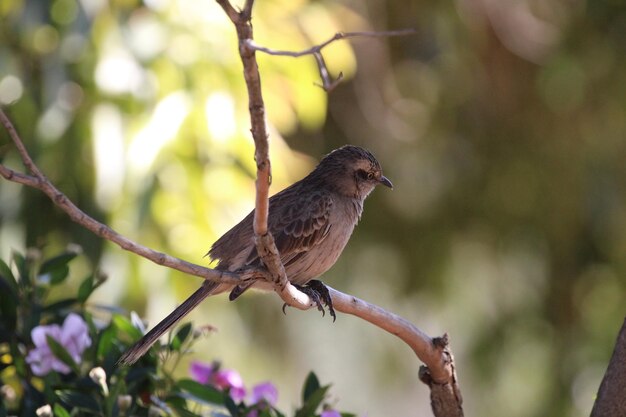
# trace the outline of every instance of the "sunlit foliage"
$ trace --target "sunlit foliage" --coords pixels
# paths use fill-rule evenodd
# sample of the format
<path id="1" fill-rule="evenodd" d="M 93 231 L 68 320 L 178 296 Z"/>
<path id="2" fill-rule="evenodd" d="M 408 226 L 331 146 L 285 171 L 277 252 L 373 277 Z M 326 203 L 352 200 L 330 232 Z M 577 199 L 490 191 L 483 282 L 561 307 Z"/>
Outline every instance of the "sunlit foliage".
<path id="1" fill-rule="evenodd" d="M 328 97 L 313 84 L 318 80 L 314 60 L 259 56 L 273 150 L 274 192 L 305 174 L 322 154 L 347 142 L 368 147 L 378 157 L 396 190 L 373 195 L 347 251 L 324 279 L 333 285 L 401 313 L 432 334 L 450 332 L 468 414 L 519 416 L 587 416 L 624 313 L 626 258 L 626 49 L 626 10 L 615 1 L 481 1 L 477 0 L 384 2 L 365 0 L 339 2 L 258 0 L 254 16 L 256 42 L 279 49 L 303 49 L 341 30 L 417 28 L 416 37 L 357 40 L 332 46 L 325 56 L 333 73 L 344 72 L 348 80 Z M 57 0 L 48 2 L 15 0 L 0 3 L 0 97 L 44 172 L 83 209 L 140 242 L 199 263 L 213 241 L 252 207 L 254 169 L 245 94 L 233 28 L 214 1 Z M 232 306 L 221 298 L 206 303 L 192 318 L 223 329 L 197 353 L 228 358 L 238 369 L 255 376 L 273 368 L 285 386 L 295 385 L 311 367 L 333 383 L 345 408 L 373 415 L 418 415 L 429 412 L 427 391 L 416 382 L 417 364 L 406 348 L 377 330 L 343 316 L 333 325 L 311 312 L 280 314 L 280 303 L 272 297 L 249 295 Z M 157 320 L 198 283 L 195 279 L 167 272 L 109 246 L 75 226 L 39 193 L 0 181 L 0 247 L 5 255 L 10 247 L 82 245 L 91 260 L 112 275 L 108 298 Z M 3 146 L 4 161 L 19 167 L 15 154 Z"/>

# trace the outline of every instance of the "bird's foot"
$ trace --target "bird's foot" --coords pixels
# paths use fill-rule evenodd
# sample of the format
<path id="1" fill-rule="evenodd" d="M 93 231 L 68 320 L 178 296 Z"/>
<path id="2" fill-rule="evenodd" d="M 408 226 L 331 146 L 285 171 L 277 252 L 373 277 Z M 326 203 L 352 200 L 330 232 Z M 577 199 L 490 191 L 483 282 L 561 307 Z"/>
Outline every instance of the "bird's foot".
<path id="1" fill-rule="evenodd" d="M 311 280 L 305 286 L 294 285 L 297 289 L 310 297 L 316 305 L 318 310 L 321 311 L 323 316 L 325 315 L 324 305 L 328 308 L 328 312 L 335 322 L 336 318 L 336 314 L 333 305 L 332 299 L 327 288 L 322 281 L 316 280 Z M 285 313 L 285 308 L 288 304 L 283 304 L 283 313 Z"/>

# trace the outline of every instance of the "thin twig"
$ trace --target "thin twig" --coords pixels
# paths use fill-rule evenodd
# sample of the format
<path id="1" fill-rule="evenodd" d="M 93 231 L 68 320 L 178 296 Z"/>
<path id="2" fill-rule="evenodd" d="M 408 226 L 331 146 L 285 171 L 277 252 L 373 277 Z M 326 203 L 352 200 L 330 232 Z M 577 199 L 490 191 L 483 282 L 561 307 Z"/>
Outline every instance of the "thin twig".
<path id="1" fill-rule="evenodd" d="M 326 92 L 330 92 L 336 88 L 340 83 L 343 79 L 343 72 L 340 72 L 338 76 L 333 80 L 329 72 L 326 64 L 321 52 L 316 52 L 313 54 L 316 60 L 321 79 L 322 79 L 322 84 L 315 84 L 323 88 Z"/>
<path id="2" fill-rule="evenodd" d="M 334 42 L 339 40 L 358 37 L 387 37 L 411 35 L 417 32 L 413 29 L 402 29 L 404 30 L 384 31 L 377 31 L 339 32 L 324 42 L 301 51 L 291 51 L 277 50 L 257 45 L 251 38 L 243 40 L 244 44 L 248 49 L 265 53 L 276 56 L 301 57 L 307 55 L 314 55 L 322 81 L 322 85 L 316 84 L 324 89 L 328 93 L 332 92 L 340 83 L 344 77 L 341 71 L 337 78 L 333 79 L 328 69 L 322 54 L 322 49 Z"/>
<path id="3" fill-rule="evenodd" d="M 384 31 L 368 31 L 346 32 L 338 32 L 330 38 L 322 43 L 300 51 L 290 51 L 273 49 L 261 46 L 250 40 L 247 41 L 249 47 L 253 50 L 266 53 L 270 55 L 280 56 L 299 57 L 307 55 L 312 55 L 319 52 L 327 46 L 336 41 L 344 39 L 360 37 L 391 37 L 412 35 L 416 33 L 416 29 L 402 29 L 404 30 Z"/>
<path id="4" fill-rule="evenodd" d="M 44 179 L 45 177 L 34 163 L 32 159 L 28 153 L 15 128 L 9 119 L 4 112 L 0 108 L 0 122 L 8 133 L 19 153 L 24 165 L 31 174 L 40 179 Z"/>

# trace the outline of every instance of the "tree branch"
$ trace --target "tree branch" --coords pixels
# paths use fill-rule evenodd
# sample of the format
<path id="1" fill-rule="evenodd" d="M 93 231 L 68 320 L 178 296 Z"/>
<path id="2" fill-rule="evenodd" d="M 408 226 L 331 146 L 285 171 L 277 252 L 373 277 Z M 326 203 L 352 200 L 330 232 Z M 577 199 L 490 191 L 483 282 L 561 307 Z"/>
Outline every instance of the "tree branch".
<path id="1" fill-rule="evenodd" d="M 244 68 L 244 75 L 248 89 L 251 130 L 255 143 L 255 158 L 257 165 L 257 193 L 254 226 L 257 249 L 268 271 L 250 270 L 240 274 L 218 271 L 198 265 L 158 252 L 134 242 L 92 218 L 78 208 L 45 177 L 32 160 L 16 130 L 4 112 L 0 108 L 0 121 L 11 137 L 29 174 L 20 173 L 0 164 L 0 175 L 10 181 L 41 190 L 74 221 L 100 237 L 109 240 L 124 249 L 164 266 L 212 281 L 236 285 L 243 280 L 264 279 L 273 283 L 276 291 L 288 305 L 302 309 L 307 309 L 315 306 L 311 299 L 291 285 L 288 280 L 273 238 L 267 229 L 268 198 L 271 175 L 268 138 L 264 117 L 265 113 L 261 90 L 260 78 L 255 57 L 255 49 L 249 45 L 253 38 L 250 22 L 253 0 L 247 0 L 242 12 L 237 12 L 227 0 L 217 0 L 236 27 L 239 40 L 239 49 Z M 440 338 L 431 338 L 405 319 L 350 295 L 329 288 L 335 310 L 359 317 L 398 337 L 410 346 L 420 360 L 428 366 L 420 369 L 420 379 L 430 387 L 432 406 L 435 416 L 463 416 L 462 401 L 457 381 L 453 357 L 449 349 L 447 334 Z M 320 50 L 335 40 L 357 36 L 397 36 L 389 34 L 403 31 L 377 33 L 357 32 L 336 35 L 324 43 L 310 49 L 319 48 L 311 53 L 323 62 Z M 307 50 L 293 57 L 309 54 Z M 323 63 L 319 70 L 326 67 Z"/>
<path id="2" fill-rule="evenodd" d="M 297 290 L 288 280 L 272 235 L 268 229 L 267 222 L 269 207 L 269 189 L 271 181 L 271 164 L 269 156 L 269 147 L 267 130 L 265 122 L 265 110 L 262 94 L 260 77 L 254 49 L 248 47 L 248 43 L 253 39 L 253 33 L 251 19 L 252 0 L 246 1 L 243 12 L 236 12 L 228 0 L 216 0 L 235 26 L 239 42 L 239 51 L 243 66 L 244 77 L 248 93 L 249 109 L 251 121 L 251 131 L 255 145 L 255 158 L 257 169 L 255 210 L 253 225 L 257 250 L 258 254 L 269 273 L 275 290 L 287 305 L 305 310 L 315 306 L 314 301 L 307 295 Z"/>
<path id="3" fill-rule="evenodd" d="M 405 319 L 367 302 L 329 287 L 334 307 L 338 311 L 357 316 L 402 339 L 428 367 L 421 372 L 421 379 L 431 387 L 431 396 L 433 404 L 451 404 L 458 413 L 435 413 L 436 416 L 462 416 L 461 399 L 456 380 L 453 358 L 448 348 L 447 337 L 439 338 L 431 338 Z M 240 274 L 219 271 L 194 264 L 148 248 L 132 241 L 92 218 L 78 208 L 45 177 L 31 159 L 14 127 L 5 113 L 0 108 L 0 121 L 7 130 L 25 164 L 29 161 L 31 171 L 38 173 L 38 176 L 19 173 L 0 163 L 0 175 L 10 181 L 41 190 L 62 210 L 74 221 L 100 237 L 117 244 L 123 249 L 143 257 L 161 265 L 212 281 L 237 285 L 243 280 L 258 279 L 272 280 L 264 270 L 250 270 Z M 289 284 L 279 294 L 284 301 L 290 300 L 292 306 L 307 306 L 309 297 L 299 291 Z M 268 259 L 280 259 L 273 240 L 269 246 L 277 252 Z M 266 238 L 273 239 L 269 233 Z"/>
<path id="4" fill-rule="evenodd" d="M 332 43 L 339 40 L 360 37 L 388 37 L 412 35 L 416 33 L 415 29 L 402 29 L 404 30 L 384 31 L 369 31 L 347 32 L 338 32 L 330 38 L 322 43 L 300 51 L 294 51 L 276 50 L 258 45 L 251 40 L 247 41 L 249 47 L 254 50 L 277 56 L 301 57 L 307 55 L 314 55 L 315 53 L 319 53 L 326 47 Z"/>
<path id="5" fill-rule="evenodd" d="M 614 351 L 601 384 L 591 413 L 591 417 L 620 416 L 626 415 L 626 318 L 618 335 Z"/>
<path id="6" fill-rule="evenodd" d="M 256 201 L 254 228 L 257 252 L 271 275 L 275 290 L 287 304 L 302 309 L 307 309 L 315 305 L 309 297 L 293 287 L 288 280 L 272 235 L 267 228 L 268 202 L 268 194 L 271 177 L 268 137 L 265 122 L 261 84 L 255 52 L 260 51 L 270 54 L 297 57 L 305 55 L 315 55 L 325 91 L 330 91 L 341 81 L 342 73 L 334 82 L 329 75 L 321 50 L 333 42 L 342 39 L 360 36 L 397 36 L 415 33 L 415 30 L 409 30 L 382 32 L 358 32 L 338 33 L 321 44 L 300 52 L 277 51 L 254 44 L 251 20 L 252 0 L 247 1 L 243 11 L 239 13 L 235 12 L 228 0 L 217 0 L 236 28 L 239 42 L 239 48 L 248 94 L 251 123 L 251 130 L 255 144 L 255 159 L 257 164 Z M 449 348 L 447 335 L 441 338 L 432 339 L 406 320 L 381 308 L 354 297 L 329 288 L 334 307 L 338 311 L 355 315 L 397 336 L 410 346 L 418 357 L 429 366 L 420 368 L 420 379 L 430 387 L 432 408 L 435 416 L 458 417 L 463 416 L 462 399 L 456 377 L 454 360 Z"/>
<path id="7" fill-rule="evenodd" d="M 410 347 L 421 361 L 428 365 L 421 367 L 419 376 L 421 381 L 431 388 L 431 403 L 435 416 L 456 417 L 463 417 L 462 398 L 456 375 L 454 359 L 449 347 L 449 342 L 447 334 L 442 337 L 431 338 L 407 320 L 378 306 L 369 303 L 354 296 L 343 293 L 327 286 L 333 301 L 333 305 L 336 311 L 354 315 L 398 337 Z"/>
<path id="8" fill-rule="evenodd" d="M 152 261 L 157 264 L 169 267 L 188 274 L 200 277 L 211 281 L 236 284 L 240 283 L 242 278 L 236 274 L 224 271 L 219 271 L 194 264 L 172 256 L 148 248 L 133 241 L 118 233 L 105 224 L 101 223 L 89 216 L 81 210 L 50 182 L 33 162 L 16 130 L 4 111 L 0 108 L 0 121 L 8 133 L 19 153 L 24 165 L 34 175 L 29 175 L 17 172 L 0 163 L 0 175 L 10 181 L 38 189 L 43 192 L 74 221 L 100 237 L 115 243 L 123 249 L 134 253 Z M 249 279 L 253 276 L 258 275 L 257 271 L 251 272 L 244 278 Z"/>
<path id="9" fill-rule="evenodd" d="M 331 92 L 340 83 L 343 78 L 341 71 L 337 78 L 333 80 L 329 72 L 322 54 L 322 49 L 336 41 L 344 39 L 360 37 L 382 37 L 405 36 L 417 33 L 414 29 L 402 29 L 404 30 L 384 31 L 377 32 L 373 31 L 343 32 L 338 32 L 333 36 L 324 42 L 301 51 L 292 51 L 276 50 L 258 45 L 250 38 L 244 40 L 246 47 L 252 50 L 266 53 L 270 55 L 280 56 L 299 57 L 307 55 L 314 55 L 322 81 L 321 87 L 327 92 Z"/>

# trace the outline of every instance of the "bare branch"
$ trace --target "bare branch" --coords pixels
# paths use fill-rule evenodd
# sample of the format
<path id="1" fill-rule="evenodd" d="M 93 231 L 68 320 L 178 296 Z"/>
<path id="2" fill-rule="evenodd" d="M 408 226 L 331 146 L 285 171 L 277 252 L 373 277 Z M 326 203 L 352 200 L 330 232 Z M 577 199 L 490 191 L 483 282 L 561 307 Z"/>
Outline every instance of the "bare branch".
<path id="1" fill-rule="evenodd" d="M 329 287 L 335 310 L 359 317 L 395 335 L 409 345 L 416 354 L 428 367 L 427 374 L 431 378 L 421 377 L 431 388 L 431 396 L 434 404 L 445 404 L 458 412 L 452 414 L 435 413 L 436 416 L 462 416 L 461 398 L 456 381 L 453 359 L 449 351 L 446 338 L 432 339 L 406 320 L 377 306 L 368 303 L 353 296 L 342 293 Z M 0 119 L 9 132 L 17 148 L 24 151 L 20 153 L 24 161 L 30 161 L 33 171 L 41 174 L 41 178 L 17 172 L 0 163 L 0 173 L 5 179 L 41 190 L 74 221 L 101 237 L 117 244 L 122 248 L 159 264 L 188 274 L 223 283 L 238 284 L 241 280 L 258 279 L 272 280 L 264 270 L 250 270 L 239 274 L 213 270 L 158 252 L 138 244 L 121 235 L 102 223 L 98 222 L 79 209 L 46 178 L 32 161 L 14 127 L 4 112 L 0 108 Z M 316 305 L 307 296 L 289 284 L 277 290 L 282 299 L 290 305 L 302 309 L 307 309 Z M 267 265 L 268 269 L 282 268 L 277 250 L 275 255 L 265 258 L 278 259 L 279 265 Z M 276 248 L 274 241 L 261 243 L 260 248 Z M 272 239 L 271 234 L 265 234 L 260 239 Z"/>
<path id="2" fill-rule="evenodd" d="M 288 280 L 272 235 L 268 232 L 267 219 L 269 207 L 268 197 L 271 180 L 271 170 L 268 139 L 260 79 L 255 54 L 257 50 L 271 54 L 297 57 L 312 54 L 317 60 L 324 87 L 328 91 L 336 86 L 341 77 L 334 81 L 330 79 L 321 51 L 324 47 L 337 40 L 360 36 L 401 36 L 415 32 L 411 30 L 382 32 L 360 32 L 338 33 L 324 43 L 300 52 L 275 51 L 256 46 L 253 42 L 252 27 L 250 22 L 253 0 L 247 0 L 241 12 L 236 11 L 227 0 L 216 0 L 236 27 L 239 40 L 239 50 L 244 69 L 244 75 L 248 89 L 251 130 L 255 143 L 255 160 L 257 164 L 256 198 L 254 228 L 257 250 L 267 270 L 249 270 L 239 274 L 213 270 L 153 250 L 136 243 L 90 217 L 79 209 L 45 177 L 33 162 L 14 127 L 4 112 L 0 108 L 0 120 L 10 136 L 19 152 L 25 166 L 32 175 L 20 173 L 0 164 L 0 173 L 5 179 L 41 190 L 73 220 L 102 238 L 112 241 L 124 249 L 162 265 L 212 281 L 237 285 L 243 280 L 264 279 L 273 283 L 275 290 L 288 305 L 301 309 L 308 309 L 316 305 L 309 297 L 292 286 Z M 420 379 L 430 387 L 433 410 L 436 416 L 463 416 L 462 401 L 457 381 L 453 357 L 450 351 L 447 336 L 440 338 L 431 338 L 405 319 L 350 295 L 345 294 L 328 287 L 336 310 L 359 317 L 398 337 L 406 343 L 428 367 L 420 370 Z"/>
<path id="3" fill-rule="evenodd" d="M 108 226 L 99 222 L 86 214 L 73 203 L 46 178 L 32 160 L 16 130 L 4 111 L 0 108 L 0 121 L 8 132 L 15 146 L 18 150 L 24 164 L 34 175 L 28 175 L 16 172 L 1 164 L 0 165 L 0 173 L 5 179 L 38 189 L 43 192 L 74 221 L 92 232 L 98 236 L 115 243 L 123 249 L 144 257 L 159 265 L 163 265 L 182 272 L 216 282 L 237 284 L 241 282 L 239 275 L 233 273 L 215 270 L 191 263 L 164 253 L 158 252 L 137 243 L 116 232 Z"/>
<path id="4" fill-rule="evenodd" d="M 454 360 L 449 347 L 447 334 L 439 338 L 431 338 L 407 320 L 378 306 L 369 303 L 354 296 L 345 294 L 327 286 L 333 301 L 335 310 L 361 318 L 403 340 L 414 352 L 421 361 L 428 366 L 420 368 L 420 379 L 431 388 L 431 399 L 433 406 L 433 410 L 436 416 L 457 417 L 463 416 L 462 399 L 456 376 Z"/>
<path id="5" fill-rule="evenodd" d="M 621 416 L 626 415 L 626 319 L 619 332 L 613 354 L 611 358 L 605 374 L 602 381 L 591 413 L 591 417 L 614 416 Z"/>
<path id="6" fill-rule="evenodd" d="M 337 78 L 333 81 L 327 68 L 324 58 L 320 52 L 315 52 L 314 56 L 318 65 L 318 69 L 322 80 L 322 85 L 315 84 L 323 88 L 326 92 L 330 92 L 336 88 L 343 79 L 343 74 L 344 73 L 340 72 Z"/>
<path id="7" fill-rule="evenodd" d="M 414 30 L 379 32 L 358 32 L 338 33 L 324 43 L 299 52 L 278 51 L 256 45 L 253 40 L 251 20 L 252 0 L 247 0 L 244 10 L 236 17 L 232 17 L 232 6 L 225 0 L 217 0 L 231 19 L 236 28 L 239 41 L 239 50 L 244 69 L 244 76 L 248 92 L 251 130 L 255 144 L 255 159 L 257 164 L 256 201 L 254 223 L 255 242 L 259 256 L 269 272 L 275 290 L 288 305 L 303 309 L 311 308 L 315 305 L 309 297 L 291 285 L 287 277 L 272 235 L 267 228 L 268 202 L 268 194 L 271 176 L 268 139 L 264 116 L 264 107 L 258 66 L 254 52 L 259 51 L 274 55 L 298 57 L 305 55 L 315 55 L 325 91 L 332 91 L 342 79 L 342 73 L 334 82 L 330 76 L 321 52 L 323 48 L 340 39 L 362 36 L 400 36 L 415 33 Z M 432 408 L 436 416 L 459 417 L 463 415 L 462 400 L 456 377 L 453 358 L 448 345 L 447 337 L 432 339 L 406 320 L 364 301 L 329 288 L 335 309 L 342 312 L 355 315 L 397 336 L 410 346 L 416 354 L 428 367 L 421 370 L 421 378 L 431 389 Z"/>
<path id="8" fill-rule="evenodd" d="M 244 7 L 241 14 L 242 18 L 246 20 L 250 20 L 251 19 L 253 4 L 254 4 L 254 0 L 246 0 Z"/>
<path id="9" fill-rule="evenodd" d="M 240 16 L 239 14 L 230 3 L 228 0 L 216 0 L 218 4 L 222 7 L 227 15 L 233 23 L 235 23 L 239 21 Z"/>
<path id="10" fill-rule="evenodd" d="M 343 73 L 340 73 L 338 77 L 333 80 L 328 70 L 325 62 L 321 53 L 322 49 L 334 42 L 339 40 L 358 37 L 386 37 L 411 35 L 417 32 L 413 29 L 403 29 L 405 30 L 385 31 L 378 32 L 374 31 L 346 32 L 339 32 L 326 41 L 307 49 L 300 51 L 288 51 L 272 49 L 258 45 L 251 39 L 246 39 L 245 42 L 247 47 L 253 50 L 263 52 L 271 55 L 278 56 L 301 57 L 307 55 L 313 55 L 316 60 L 322 81 L 321 87 L 329 93 L 337 87 L 343 78 Z"/>
<path id="11" fill-rule="evenodd" d="M 243 66 L 244 77 L 248 93 L 249 109 L 251 121 L 251 131 L 255 145 L 255 158 L 257 169 L 255 210 L 253 226 L 257 251 L 271 277 L 271 281 L 276 291 L 287 305 L 304 310 L 310 308 L 316 304 L 305 294 L 297 290 L 288 280 L 273 238 L 268 229 L 267 222 L 269 207 L 269 189 L 271 182 L 271 163 L 269 157 L 269 150 L 268 135 L 265 120 L 265 110 L 258 67 L 254 50 L 248 46 L 253 38 L 253 32 L 250 20 L 253 1 L 247 0 L 242 13 L 237 13 L 227 0 L 217 0 L 235 26 L 239 42 L 239 51 Z"/>
<path id="12" fill-rule="evenodd" d="M 28 153 L 15 128 L 9 119 L 4 112 L 0 108 L 0 121 L 14 143 L 19 153 L 24 165 L 31 174 L 40 179 L 43 179 L 44 177 L 42 173 L 34 163 L 32 159 Z"/>
<path id="13" fill-rule="evenodd" d="M 358 37 L 388 37 L 412 35 L 416 33 L 415 29 L 402 29 L 404 30 L 384 31 L 369 31 L 347 32 L 338 32 L 326 41 L 301 51 L 294 51 L 276 50 L 258 45 L 251 40 L 247 41 L 249 47 L 254 50 L 277 56 L 301 57 L 307 55 L 313 55 L 322 51 L 322 49 L 334 42 L 339 40 Z"/>

